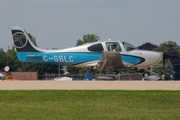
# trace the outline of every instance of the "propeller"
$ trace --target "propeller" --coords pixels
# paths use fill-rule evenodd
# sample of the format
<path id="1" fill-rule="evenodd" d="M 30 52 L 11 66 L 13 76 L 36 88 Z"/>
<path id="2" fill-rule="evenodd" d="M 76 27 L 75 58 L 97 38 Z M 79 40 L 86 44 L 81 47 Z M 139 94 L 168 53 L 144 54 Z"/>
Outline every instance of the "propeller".
<path id="1" fill-rule="evenodd" d="M 167 55 L 165 52 L 165 45 L 164 43 L 163 56 L 163 73 L 165 76 L 165 60 L 171 57 L 172 56 Z"/>

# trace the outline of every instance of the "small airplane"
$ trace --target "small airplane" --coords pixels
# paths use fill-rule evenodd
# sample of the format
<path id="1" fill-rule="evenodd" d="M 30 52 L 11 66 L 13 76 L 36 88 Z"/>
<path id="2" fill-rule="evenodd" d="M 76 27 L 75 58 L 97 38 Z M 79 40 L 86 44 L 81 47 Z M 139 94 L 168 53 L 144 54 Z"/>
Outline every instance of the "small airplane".
<path id="1" fill-rule="evenodd" d="M 154 65 L 158 63 L 162 60 L 164 60 L 170 57 L 170 56 L 160 52 L 141 50 L 138 49 L 132 45 L 126 42 L 113 41 L 95 42 L 85 44 L 78 46 L 65 49 L 57 50 L 48 50 L 39 48 L 34 45 L 23 28 L 15 26 L 12 26 L 11 29 L 12 34 L 16 53 L 18 58 L 21 62 L 38 63 L 43 63 L 58 64 L 66 66 L 79 67 L 84 68 L 97 69 L 100 71 L 105 69 L 108 70 L 108 74 L 103 76 L 102 75 L 98 78 L 108 79 L 112 79 L 110 80 L 116 79 L 116 76 L 112 74 L 114 68 L 115 69 L 143 69 L 149 72 L 153 75 L 147 78 L 156 79 L 157 79 L 157 74 L 147 69 L 147 67 L 153 66 Z"/>

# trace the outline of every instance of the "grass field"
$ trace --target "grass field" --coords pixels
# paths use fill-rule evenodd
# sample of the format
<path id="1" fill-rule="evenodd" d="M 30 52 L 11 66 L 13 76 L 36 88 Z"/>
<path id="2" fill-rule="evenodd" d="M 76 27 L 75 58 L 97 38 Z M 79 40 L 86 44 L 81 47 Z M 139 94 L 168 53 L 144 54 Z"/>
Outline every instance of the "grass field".
<path id="1" fill-rule="evenodd" d="M 40 120 L 64 120 L 62 119 L 71 120 L 85 120 L 89 119 L 104 120 L 108 119 L 113 120 L 118 119 L 125 120 L 123 119 L 131 120 L 129 119 L 138 120 L 180 120 L 180 91 L 137 91 L 115 90 L 16 90 L 12 91 L 4 90 L 0 90 L 0 119 L 5 120 Z"/>

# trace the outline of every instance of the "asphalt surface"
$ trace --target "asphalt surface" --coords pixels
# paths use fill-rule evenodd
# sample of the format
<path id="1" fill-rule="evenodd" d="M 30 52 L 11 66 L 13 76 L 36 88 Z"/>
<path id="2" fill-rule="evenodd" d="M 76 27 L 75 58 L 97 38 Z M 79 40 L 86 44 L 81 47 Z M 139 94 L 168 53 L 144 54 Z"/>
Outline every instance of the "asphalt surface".
<path id="1" fill-rule="evenodd" d="M 180 81 L 0 81 L 0 90 L 180 90 Z"/>

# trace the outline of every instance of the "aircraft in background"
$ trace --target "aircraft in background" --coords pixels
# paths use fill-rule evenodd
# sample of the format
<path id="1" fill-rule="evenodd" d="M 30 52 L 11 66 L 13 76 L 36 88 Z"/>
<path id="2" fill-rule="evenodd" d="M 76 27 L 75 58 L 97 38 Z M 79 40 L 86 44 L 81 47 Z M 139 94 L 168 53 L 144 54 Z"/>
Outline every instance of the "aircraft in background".
<path id="1" fill-rule="evenodd" d="M 16 53 L 18 58 L 21 62 L 38 63 L 43 63 L 58 64 L 66 66 L 78 67 L 85 68 L 97 69 L 100 71 L 106 69 L 108 70 L 108 74 L 103 76 L 99 76 L 99 78 L 106 79 L 116 79 L 116 76 L 112 74 L 114 68 L 115 69 L 143 69 L 153 74 L 152 76 L 148 77 L 149 78 L 154 79 L 152 80 L 156 80 L 160 78 L 157 74 L 151 71 L 147 70 L 147 67 L 153 66 L 161 61 L 166 59 L 170 57 L 164 53 L 152 51 L 142 50 L 137 49 L 137 48 L 130 44 L 126 42 L 113 41 L 95 42 L 85 44 L 78 46 L 65 49 L 57 50 L 48 50 L 39 48 L 34 45 L 23 28 L 15 26 L 12 26 L 11 29 L 12 34 Z"/>

